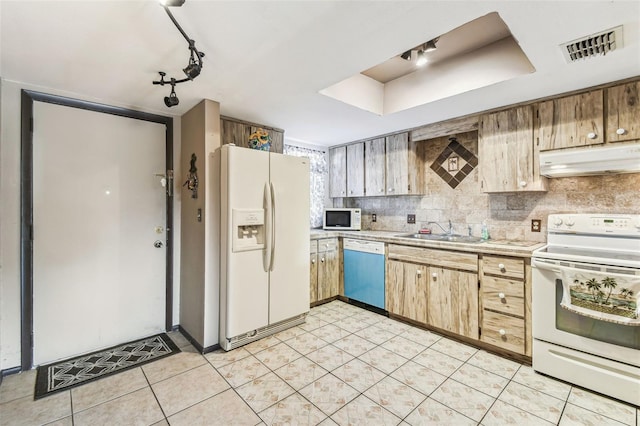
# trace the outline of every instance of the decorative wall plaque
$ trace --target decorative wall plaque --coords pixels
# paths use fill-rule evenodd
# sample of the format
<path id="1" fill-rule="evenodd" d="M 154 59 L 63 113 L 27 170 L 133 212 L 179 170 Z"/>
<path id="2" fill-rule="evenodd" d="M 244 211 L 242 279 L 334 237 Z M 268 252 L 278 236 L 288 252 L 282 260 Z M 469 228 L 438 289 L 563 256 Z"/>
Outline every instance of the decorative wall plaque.
<path id="1" fill-rule="evenodd" d="M 450 137 L 448 145 L 430 166 L 451 188 L 456 188 L 474 169 L 478 165 L 478 160 L 476 156 L 457 141 L 456 137 Z"/>

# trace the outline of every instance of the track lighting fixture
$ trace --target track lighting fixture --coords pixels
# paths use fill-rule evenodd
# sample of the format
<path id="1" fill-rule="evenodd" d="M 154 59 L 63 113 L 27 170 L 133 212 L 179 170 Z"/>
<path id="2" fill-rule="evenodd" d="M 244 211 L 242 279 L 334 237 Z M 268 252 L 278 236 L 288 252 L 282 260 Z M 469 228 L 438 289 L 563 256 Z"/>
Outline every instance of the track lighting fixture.
<path id="1" fill-rule="evenodd" d="M 173 23 L 180 32 L 187 42 L 190 55 L 188 64 L 183 70 L 186 77 L 181 79 L 172 78 L 165 80 L 166 73 L 161 71 L 159 72 L 161 80 L 153 81 L 153 85 L 161 85 L 170 84 L 172 89 L 170 95 L 164 98 L 165 106 L 170 107 L 178 105 L 179 100 L 175 92 L 175 85 L 181 83 L 195 79 L 201 72 L 203 66 L 203 62 L 202 58 L 205 56 L 204 52 L 199 52 L 195 46 L 195 40 L 190 39 L 171 13 L 169 7 L 182 6 L 186 0 L 159 0 L 164 9 Z"/>
<path id="2" fill-rule="evenodd" d="M 437 48 L 436 44 L 439 39 L 439 37 L 429 41 L 424 44 L 424 52 L 430 52 L 436 50 Z"/>
<path id="3" fill-rule="evenodd" d="M 423 66 L 427 63 L 427 59 L 425 55 L 423 50 L 419 50 L 417 54 L 416 66 L 421 67 L 419 66 Z"/>
<path id="4" fill-rule="evenodd" d="M 427 57 L 425 53 L 433 51 L 437 49 L 436 43 L 439 41 L 439 36 L 414 48 L 406 51 L 400 55 L 401 58 L 409 62 L 410 62 L 415 58 L 416 60 L 415 65 L 419 67 L 423 66 L 428 62 Z"/>
<path id="5" fill-rule="evenodd" d="M 411 61 L 412 58 L 411 51 L 412 50 L 408 50 L 406 51 L 400 55 L 401 58 L 407 61 Z"/>

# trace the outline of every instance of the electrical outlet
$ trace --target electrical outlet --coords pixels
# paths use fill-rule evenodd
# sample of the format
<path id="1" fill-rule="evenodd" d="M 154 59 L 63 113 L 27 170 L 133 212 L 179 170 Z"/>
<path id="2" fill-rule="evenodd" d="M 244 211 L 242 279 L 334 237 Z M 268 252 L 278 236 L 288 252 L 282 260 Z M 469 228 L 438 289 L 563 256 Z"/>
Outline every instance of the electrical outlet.
<path id="1" fill-rule="evenodd" d="M 408 214 L 407 217 L 407 223 L 410 224 L 415 224 L 416 222 L 416 215 L 414 214 Z"/>
<path id="2" fill-rule="evenodd" d="M 377 214 L 373 213 L 371 218 L 372 222 L 377 222 Z"/>
<path id="3" fill-rule="evenodd" d="M 531 232 L 541 232 L 541 220 L 539 219 L 532 219 L 531 222 Z"/>

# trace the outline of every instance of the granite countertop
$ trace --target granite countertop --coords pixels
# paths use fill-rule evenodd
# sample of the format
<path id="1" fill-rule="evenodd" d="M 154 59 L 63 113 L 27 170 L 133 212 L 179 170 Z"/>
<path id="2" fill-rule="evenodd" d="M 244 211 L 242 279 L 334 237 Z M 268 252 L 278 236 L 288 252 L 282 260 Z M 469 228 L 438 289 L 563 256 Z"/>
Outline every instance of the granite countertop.
<path id="1" fill-rule="evenodd" d="M 408 233 L 400 231 L 340 231 L 316 229 L 312 229 L 310 235 L 312 240 L 316 239 L 336 237 L 351 238 L 374 241 L 379 241 L 387 243 L 420 247 L 453 250 L 465 252 L 502 255 L 518 257 L 530 257 L 533 251 L 545 245 L 545 243 L 516 240 L 512 241 L 508 240 L 490 240 L 479 243 L 470 243 L 418 240 L 396 236 Z"/>

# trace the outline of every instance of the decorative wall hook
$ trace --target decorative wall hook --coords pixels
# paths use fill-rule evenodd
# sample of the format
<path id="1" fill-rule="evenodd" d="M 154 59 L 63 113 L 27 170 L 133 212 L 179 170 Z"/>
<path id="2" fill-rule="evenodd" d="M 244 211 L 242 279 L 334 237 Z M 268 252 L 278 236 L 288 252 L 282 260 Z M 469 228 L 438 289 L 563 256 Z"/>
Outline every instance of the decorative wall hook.
<path id="1" fill-rule="evenodd" d="M 192 153 L 190 163 L 190 168 L 187 174 L 187 179 L 183 185 L 187 187 L 192 193 L 191 198 L 196 199 L 198 198 L 198 184 L 197 169 L 196 165 L 197 157 L 194 152 Z"/>

